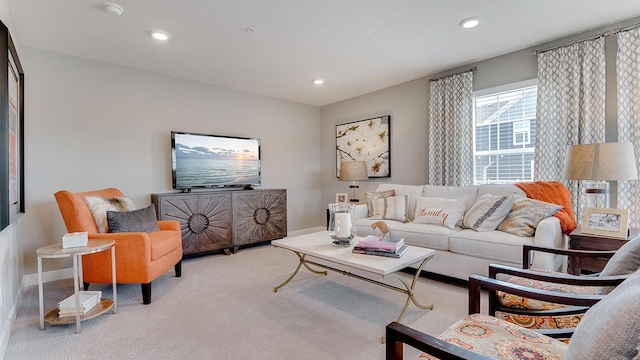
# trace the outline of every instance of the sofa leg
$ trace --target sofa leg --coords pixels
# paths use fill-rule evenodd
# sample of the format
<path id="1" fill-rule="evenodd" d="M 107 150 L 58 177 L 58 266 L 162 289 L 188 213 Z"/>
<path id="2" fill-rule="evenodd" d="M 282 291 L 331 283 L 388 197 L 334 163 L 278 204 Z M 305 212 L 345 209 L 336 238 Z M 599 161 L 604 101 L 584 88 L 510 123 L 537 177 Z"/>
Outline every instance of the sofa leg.
<path id="1" fill-rule="evenodd" d="M 151 303 L 151 281 L 150 283 L 142 284 L 141 285 L 143 300 L 143 304 L 145 304 L 146 305 Z"/>
<path id="2" fill-rule="evenodd" d="M 88 282 L 84 282 L 83 280 L 83 290 L 86 291 L 89 289 L 90 283 Z"/>
<path id="3" fill-rule="evenodd" d="M 181 277 L 181 259 L 175 266 L 175 271 L 176 277 Z"/>

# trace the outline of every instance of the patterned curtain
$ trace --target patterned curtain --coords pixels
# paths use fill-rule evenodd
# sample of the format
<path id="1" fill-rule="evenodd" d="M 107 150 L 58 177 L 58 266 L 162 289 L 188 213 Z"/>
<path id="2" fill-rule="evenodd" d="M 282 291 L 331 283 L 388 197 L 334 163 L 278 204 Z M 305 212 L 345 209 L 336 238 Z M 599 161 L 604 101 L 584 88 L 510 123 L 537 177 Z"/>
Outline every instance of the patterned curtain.
<path id="1" fill-rule="evenodd" d="M 640 142 L 640 29 L 635 29 L 618 33 L 617 76 L 618 108 L 618 141 L 623 142 L 633 142 L 636 153 L 636 166 L 638 166 Z M 629 223 L 630 228 L 640 226 L 639 212 L 640 208 L 640 180 L 634 181 L 619 181 L 617 202 L 618 208 L 630 210 Z"/>
<path id="2" fill-rule="evenodd" d="M 538 57 L 538 86 L 535 163 L 534 176 L 535 180 L 564 180 L 564 162 L 568 146 L 574 144 L 604 142 L 605 138 L 605 65 L 604 36 L 593 40 L 583 41 L 561 48 L 540 53 Z M 564 181 L 571 193 L 574 210 L 579 219 L 582 213 L 583 203 L 579 181 Z"/>
<path id="3" fill-rule="evenodd" d="M 473 72 L 469 71 L 464 73 L 447 77 L 430 82 L 429 129 L 429 184 L 435 185 L 464 186 L 473 184 Z"/>

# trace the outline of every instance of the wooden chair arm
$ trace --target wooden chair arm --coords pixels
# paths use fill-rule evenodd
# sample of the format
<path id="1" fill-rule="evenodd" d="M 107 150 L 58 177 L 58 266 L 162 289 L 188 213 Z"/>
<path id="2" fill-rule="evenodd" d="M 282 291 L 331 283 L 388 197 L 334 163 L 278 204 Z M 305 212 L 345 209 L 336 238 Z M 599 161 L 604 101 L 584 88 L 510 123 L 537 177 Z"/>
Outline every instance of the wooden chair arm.
<path id="1" fill-rule="evenodd" d="M 591 286 L 616 286 L 626 279 L 630 275 L 604 276 L 595 276 L 597 277 L 573 275 L 561 273 L 557 273 L 545 272 L 528 269 L 523 269 L 497 264 L 490 264 L 489 269 L 489 278 L 497 279 L 497 274 L 506 274 L 541 281 L 570 285 Z"/>
<path id="2" fill-rule="evenodd" d="M 403 360 L 403 343 L 441 359 L 452 359 L 485 360 L 492 359 L 481 354 L 475 353 L 460 347 L 449 343 L 396 322 L 392 322 L 386 326 L 386 360 Z"/>
<path id="3" fill-rule="evenodd" d="M 606 295 L 593 295 L 571 294 L 550 291 L 526 287 L 491 278 L 475 275 L 471 275 L 469 279 L 469 314 L 480 313 L 479 289 L 481 288 L 489 290 L 489 300 L 488 304 L 489 308 L 489 315 L 495 316 L 495 312 L 498 307 L 497 297 L 495 291 L 502 291 L 511 294 L 537 300 L 568 305 L 584 307 L 588 307 L 592 306 L 602 299 Z"/>
<path id="4" fill-rule="evenodd" d="M 532 245 L 525 244 L 523 247 L 523 269 L 528 269 L 530 266 L 530 254 L 532 251 L 536 251 L 574 257 L 599 258 L 609 258 L 614 255 L 616 251 L 597 251 L 587 250 L 565 249 L 548 247 Z"/>

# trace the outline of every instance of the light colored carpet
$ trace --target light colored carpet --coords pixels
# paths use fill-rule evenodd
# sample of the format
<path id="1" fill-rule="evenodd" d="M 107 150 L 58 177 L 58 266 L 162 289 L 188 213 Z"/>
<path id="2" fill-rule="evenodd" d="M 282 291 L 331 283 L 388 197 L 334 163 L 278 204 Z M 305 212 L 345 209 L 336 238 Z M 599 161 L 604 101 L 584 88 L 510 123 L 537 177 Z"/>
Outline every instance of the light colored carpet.
<path id="1" fill-rule="evenodd" d="M 25 290 L 5 359 L 306 359 L 311 360 L 352 359 L 384 359 L 384 345 L 379 342 L 387 324 L 398 318 L 406 297 L 398 292 L 333 272 L 326 276 L 316 275 L 302 268 L 296 277 L 276 294 L 272 288 L 286 279 L 297 265 L 298 259 L 292 252 L 266 245 L 244 249 L 233 255 L 212 255 L 183 260 L 182 278 L 175 278 L 172 270 L 153 282 L 152 305 L 142 305 L 140 285 L 118 285 L 118 314 L 107 313 L 82 323 L 82 334 L 75 334 L 75 325 L 48 326 L 44 332 L 39 330 L 37 285 Z M 435 304 L 434 310 L 421 310 L 411 304 L 402 322 L 435 336 L 467 313 L 467 290 L 462 287 L 421 278 L 415 288 L 420 302 Z M 71 279 L 45 284 L 45 311 L 53 310 L 59 301 L 74 291 Z M 91 290 L 101 289 L 105 297 L 112 297 L 110 285 L 91 285 Z M 406 357 L 411 358 L 418 353 L 412 349 L 406 349 Z"/>

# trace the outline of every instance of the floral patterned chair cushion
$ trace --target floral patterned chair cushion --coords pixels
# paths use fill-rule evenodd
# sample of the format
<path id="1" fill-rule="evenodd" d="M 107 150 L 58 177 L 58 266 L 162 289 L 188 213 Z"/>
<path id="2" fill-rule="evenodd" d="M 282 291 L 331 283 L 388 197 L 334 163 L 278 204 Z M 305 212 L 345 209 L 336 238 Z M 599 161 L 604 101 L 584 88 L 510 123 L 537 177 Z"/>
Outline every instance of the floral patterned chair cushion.
<path id="1" fill-rule="evenodd" d="M 583 317 L 583 314 L 552 316 L 534 316 L 513 314 L 496 311 L 496 317 L 521 326 L 532 329 L 546 329 L 569 328 L 575 328 Z M 579 286 L 558 284 L 534 280 L 518 277 L 511 277 L 507 281 L 514 284 L 537 289 L 572 294 L 591 295 L 595 295 L 599 292 L 596 287 Z M 503 307 L 507 307 L 519 309 L 538 310 L 547 310 L 566 307 L 565 305 L 547 302 L 534 299 L 530 299 L 502 292 L 497 292 L 498 300 Z"/>
<path id="2" fill-rule="evenodd" d="M 470 315 L 459 321 L 443 332 L 438 338 L 474 352 L 497 359 L 536 359 L 541 360 L 564 359 L 568 346 L 563 342 L 521 327 L 491 316 L 480 314 Z M 433 360 L 437 358 L 424 353 L 419 355 L 416 359 L 426 359 Z"/>

